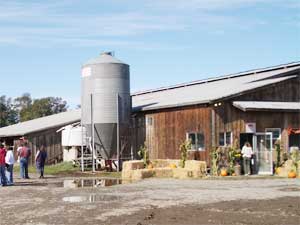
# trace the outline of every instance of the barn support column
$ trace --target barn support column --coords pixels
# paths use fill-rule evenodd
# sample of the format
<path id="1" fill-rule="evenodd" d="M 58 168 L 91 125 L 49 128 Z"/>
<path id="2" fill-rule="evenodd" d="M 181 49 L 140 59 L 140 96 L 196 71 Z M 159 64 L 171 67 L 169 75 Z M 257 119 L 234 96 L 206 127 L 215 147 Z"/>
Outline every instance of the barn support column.
<path id="1" fill-rule="evenodd" d="M 212 107 L 211 114 L 211 144 L 212 148 L 216 147 L 216 143 L 215 132 L 215 119 L 216 121 L 215 116 L 215 111 Z"/>

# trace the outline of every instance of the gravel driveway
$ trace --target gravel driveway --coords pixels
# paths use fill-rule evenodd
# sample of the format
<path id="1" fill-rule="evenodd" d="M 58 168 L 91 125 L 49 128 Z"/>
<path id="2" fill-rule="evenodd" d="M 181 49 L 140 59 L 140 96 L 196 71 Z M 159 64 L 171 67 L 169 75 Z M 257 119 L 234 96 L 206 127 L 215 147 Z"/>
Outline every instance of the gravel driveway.
<path id="1" fill-rule="evenodd" d="M 172 179 L 149 179 L 138 182 L 119 185 L 108 187 L 63 187 L 65 183 L 72 183 L 72 178 L 57 178 L 53 177 L 44 180 L 32 179 L 26 181 L 17 179 L 15 186 L 0 188 L 0 197 L 1 201 L 0 216 L 0 225 L 19 224 L 72 224 L 76 225 L 89 224 L 107 224 L 115 218 L 126 218 L 128 215 L 135 214 L 144 210 L 155 209 L 169 209 L 173 207 L 194 205 L 201 206 L 208 204 L 230 201 L 243 200 L 270 200 L 285 197 L 300 197 L 300 179 L 294 179 L 254 178 L 233 180 L 223 179 L 180 180 Z M 298 220 L 300 217 L 296 216 L 294 219 Z"/>

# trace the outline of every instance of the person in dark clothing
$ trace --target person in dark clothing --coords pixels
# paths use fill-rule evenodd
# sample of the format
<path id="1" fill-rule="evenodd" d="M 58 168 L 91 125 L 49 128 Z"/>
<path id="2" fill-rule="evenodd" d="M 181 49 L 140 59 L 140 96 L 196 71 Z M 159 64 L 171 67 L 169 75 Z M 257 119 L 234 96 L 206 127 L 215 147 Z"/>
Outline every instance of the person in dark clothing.
<path id="1" fill-rule="evenodd" d="M 47 152 L 45 151 L 45 147 L 42 145 L 41 145 L 36 155 L 35 159 L 37 171 L 38 171 L 40 175 L 39 179 L 44 178 L 44 169 L 45 163 L 47 156 Z"/>
<path id="2" fill-rule="evenodd" d="M 28 164 L 29 158 L 31 155 L 31 151 L 28 146 L 28 144 L 29 143 L 25 142 L 23 147 L 21 148 L 19 153 L 20 159 L 20 174 L 21 178 L 25 179 L 29 179 L 28 172 Z"/>
<path id="3" fill-rule="evenodd" d="M 7 185 L 7 181 L 5 171 L 6 166 L 5 162 L 6 152 L 6 148 L 5 150 L 4 145 L 0 144 L 0 186 L 5 186 Z"/>

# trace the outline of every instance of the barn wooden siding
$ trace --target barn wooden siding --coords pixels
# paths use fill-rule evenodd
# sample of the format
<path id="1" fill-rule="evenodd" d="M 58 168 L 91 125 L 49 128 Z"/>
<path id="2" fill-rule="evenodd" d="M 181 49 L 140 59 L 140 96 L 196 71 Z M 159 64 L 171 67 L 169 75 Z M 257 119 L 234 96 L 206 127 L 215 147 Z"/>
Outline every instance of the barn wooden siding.
<path id="1" fill-rule="evenodd" d="M 137 154 L 141 147 L 143 147 L 146 143 L 146 129 L 145 118 L 145 114 L 141 112 L 142 113 L 134 114 L 132 116 L 132 140 L 133 156 L 134 158 L 138 158 L 138 154 Z"/>
<path id="2" fill-rule="evenodd" d="M 44 145 L 46 149 L 48 155 L 47 159 L 46 164 L 54 164 L 63 160 L 63 148 L 61 144 L 61 133 L 56 132 L 60 127 L 56 128 L 30 134 L 25 137 L 28 139 L 29 146 L 32 152 L 29 162 L 31 165 L 35 164 L 35 156 L 38 150 L 39 146 Z M 15 139 L 14 143 L 14 147 L 15 151 L 15 153 L 17 148 L 20 144 L 20 139 Z"/>
<path id="3" fill-rule="evenodd" d="M 237 139 L 239 144 L 240 134 L 245 132 L 245 123 L 252 122 L 256 122 L 257 131 L 265 132 L 265 128 L 281 128 L 282 134 L 282 141 L 285 148 L 288 148 L 288 139 L 287 128 L 292 127 L 300 127 L 300 114 L 295 112 L 291 113 L 285 112 L 244 112 L 232 106 L 232 101 L 278 101 L 295 102 L 300 101 L 300 75 L 296 78 L 239 94 L 238 96 L 233 96 L 229 98 L 220 100 L 222 106 L 214 107 L 213 104 L 209 106 L 198 105 L 168 109 L 161 109 L 153 111 L 141 112 L 134 115 L 134 126 L 133 145 L 136 152 L 143 145 L 145 141 L 150 152 L 150 159 L 166 158 L 175 159 L 180 158 L 179 146 L 186 138 L 186 132 L 203 132 L 205 137 L 205 151 L 191 152 L 192 158 L 209 161 L 210 157 L 210 151 L 212 147 L 218 147 L 219 143 L 219 132 L 232 132 L 233 136 L 233 140 Z"/>
<path id="4" fill-rule="evenodd" d="M 257 89 L 236 97 L 223 101 L 221 106 L 213 107 L 215 115 L 214 121 L 215 133 L 213 142 L 219 144 L 219 132 L 233 132 L 233 139 L 239 140 L 240 134 L 245 132 L 245 124 L 251 122 L 256 122 L 256 132 L 265 132 L 265 128 L 281 128 L 281 140 L 285 149 L 288 149 L 288 137 L 287 128 L 300 128 L 300 112 L 284 112 L 264 111 L 258 112 L 250 111 L 244 112 L 232 106 L 232 101 L 270 101 L 293 102 L 300 102 L 300 76 L 293 79 L 268 86 L 263 88 Z"/>
<path id="5" fill-rule="evenodd" d="M 135 145 L 141 145 L 145 141 L 150 154 L 150 159 L 180 159 L 180 154 L 179 147 L 181 143 L 186 140 L 186 136 L 187 132 L 200 132 L 204 134 L 205 151 L 189 152 L 190 158 L 194 157 L 200 160 L 209 160 L 209 152 L 211 145 L 211 133 L 210 125 L 211 109 L 207 107 L 195 105 L 195 106 L 184 107 L 172 109 L 168 109 L 153 111 L 146 114 L 140 114 L 135 118 L 136 124 L 139 119 L 140 121 L 140 125 L 135 132 L 139 141 L 136 140 Z"/>
<path id="6" fill-rule="evenodd" d="M 240 134 L 245 133 L 245 129 L 246 123 L 252 122 L 256 123 L 256 132 L 265 132 L 267 128 L 281 128 L 281 140 L 283 145 L 286 151 L 288 148 L 288 137 L 287 128 L 300 128 L 300 114 L 296 112 L 270 112 L 272 111 L 264 112 L 244 112 L 232 106 L 231 103 L 223 103 L 222 107 L 215 108 L 216 115 L 215 124 L 216 135 L 215 136 L 215 142 L 219 144 L 219 132 L 233 132 L 233 140 L 239 140 Z"/>

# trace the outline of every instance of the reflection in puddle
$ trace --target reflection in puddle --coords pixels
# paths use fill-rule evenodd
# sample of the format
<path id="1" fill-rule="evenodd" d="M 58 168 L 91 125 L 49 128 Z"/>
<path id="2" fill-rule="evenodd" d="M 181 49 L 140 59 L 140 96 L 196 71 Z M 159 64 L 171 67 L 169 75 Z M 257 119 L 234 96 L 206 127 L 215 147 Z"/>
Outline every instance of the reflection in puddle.
<path id="1" fill-rule="evenodd" d="M 100 187 L 106 187 L 123 184 L 125 182 L 119 179 L 75 179 L 73 180 L 64 180 L 63 183 L 63 187 L 66 188 L 76 188 L 93 187 L 95 188 Z"/>
<path id="2" fill-rule="evenodd" d="M 64 197 L 63 200 L 65 202 L 73 203 L 88 202 L 92 203 L 97 202 L 113 201 L 117 201 L 121 199 L 120 198 L 119 196 L 102 195 L 91 194 L 93 195 L 83 196 L 76 196 Z"/>
<path id="3" fill-rule="evenodd" d="M 289 192 L 300 192 L 300 187 L 289 187 L 285 188 L 279 189 L 280 191 Z"/>

